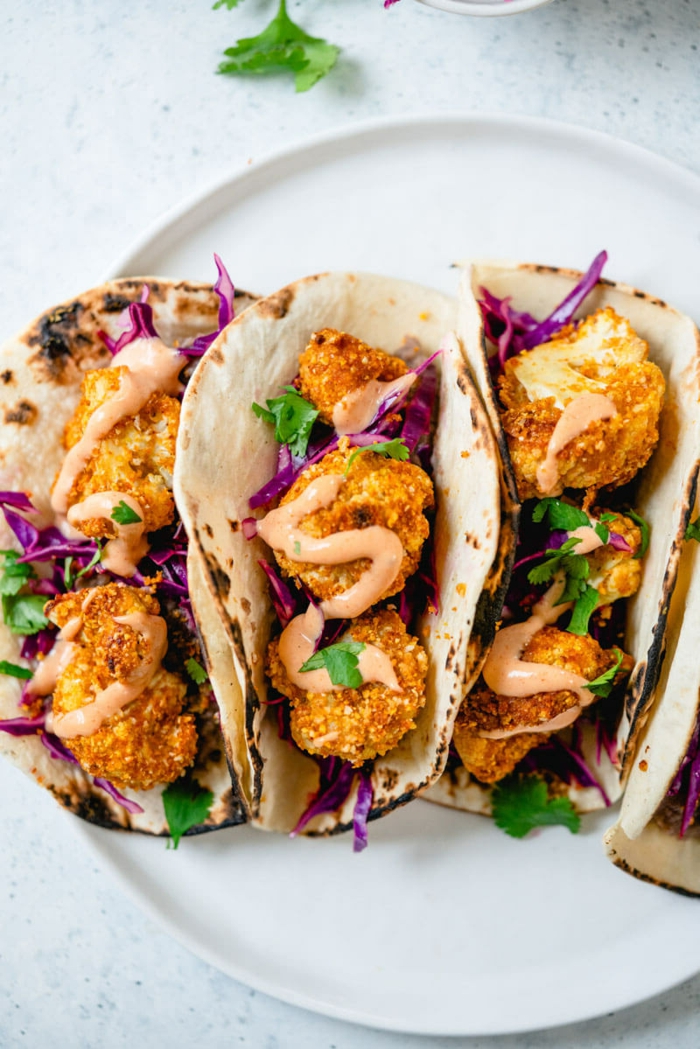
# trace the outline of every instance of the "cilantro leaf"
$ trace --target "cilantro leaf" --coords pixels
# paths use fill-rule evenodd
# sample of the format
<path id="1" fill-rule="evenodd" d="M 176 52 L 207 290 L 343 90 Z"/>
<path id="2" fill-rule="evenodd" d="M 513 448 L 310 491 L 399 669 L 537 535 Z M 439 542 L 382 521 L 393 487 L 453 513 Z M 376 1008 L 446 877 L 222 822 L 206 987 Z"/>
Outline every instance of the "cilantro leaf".
<path id="1" fill-rule="evenodd" d="M 10 662 L 3 660 L 0 663 L 0 674 L 7 675 L 22 679 L 29 680 L 33 675 L 32 671 L 25 667 L 20 666 Z"/>
<path id="2" fill-rule="evenodd" d="M 570 623 L 567 627 L 567 631 L 577 635 L 583 636 L 588 633 L 588 626 L 590 617 L 597 606 L 599 595 L 597 590 L 587 584 L 581 595 L 576 601 L 573 610 Z"/>
<path id="3" fill-rule="evenodd" d="M 616 514 L 609 512 L 605 512 L 599 516 L 599 521 L 602 523 L 609 523 L 616 520 Z"/>
<path id="4" fill-rule="evenodd" d="M 610 533 L 609 529 L 600 521 L 594 525 L 594 529 L 596 534 L 603 544 L 603 545 L 607 545 L 609 539 Z"/>
<path id="5" fill-rule="evenodd" d="M 568 797 L 549 797 L 547 786 L 544 780 L 536 776 L 521 777 L 512 775 L 505 778 L 494 787 L 492 794 L 492 808 L 494 820 L 497 826 L 513 837 L 522 838 L 531 830 L 537 827 L 547 825 L 564 825 L 573 833 L 577 833 L 580 827 L 580 817 L 576 814 Z"/>
<path id="6" fill-rule="evenodd" d="M 77 579 L 83 576 L 90 570 L 101 560 L 103 551 L 100 540 L 96 539 L 97 548 L 95 553 L 89 563 L 83 568 L 76 573 L 76 579 Z"/>
<path id="7" fill-rule="evenodd" d="M 124 500 L 120 500 L 119 504 L 113 508 L 110 516 L 112 520 L 121 525 L 127 525 L 141 523 L 142 519 Z"/>
<path id="8" fill-rule="evenodd" d="M 48 600 L 45 596 L 32 594 L 11 596 L 3 594 L 2 598 L 3 620 L 13 633 L 29 636 L 38 632 L 48 626 L 49 622 L 42 612 Z"/>
<path id="9" fill-rule="evenodd" d="M 218 72 L 222 74 L 264 74 L 277 69 L 288 69 L 294 73 L 296 92 L 306 91 L 331 70 L 337 59 L 340 49 L 319 38 L 315 38 L 309 35 L 288 17 L 285 0 L 280 0 L 278 12 L 267 27 L 258 36 L 239 39 L 234 46 L 225 50 L 226 59 L 219 64 Z"/>
<path id="10" fill-rule="evenodd" d="M 694 540 L 700 542 L 700 514 L 694 522 L 689 522 L 686 529 L 684 537 L 687 540 Z"/>
<path id="11" fill-rule="evenodd" d="M 192 680 L 198 685 L 204 684 L 208 680 L 208 675 L 204 667 L 194 658 L 189 658 L 185 663 L 185 669 Z"/>
<path id="12" fill-rule="evenodd" d="M 214 4 L 212 9 L 215 10 L 225 7 L 229 10 L 233 10 L 242 0 L 217 0 Z"/>
<path id="13" fill-rule="evenodd" d="M 613 687 L 614 679 L 622 662 L 623 654 L 621 650 L 617 648 L 617 660 L 614 666 L 613 666 L 589 683 L 586 687 L 588 690 L 599 696 L 604 698 L 609 695 Z"/>
<path id="14" fill-rule="evenodd" d="M 642 517 L 632 510 L 626 510 L 625 515 L 632 519 L 638 526 L 641 532 L 641 546 L 639 551 L 635 554 L 633 559 L 640 559 L 644 557 L 648 549 L 650 540 L 650 526 Z"/>
<path id="15" fill-rule="evenodd" d="M 192 827 L 201 823 L 206 819 L 213 801 L 213 794 L 210 790 L 203 788 L 195 779 L 181 778 L 168 785 L 162 795 L 165 814 L 172 840 L 172 846 L 176 850 L 183 834 Z"/>
<path id="16" fill-rule="evenodd" d="M 590 521 L 585 512 L 578 508 L 553 497 L 546 497 L 538 502 L 533 509 L 532 516 L 533 523 L 541 522 L 547 515 L 549 527 L 553 530 L 574 531 L 578 528 L 590 525 Z"/>
<path id="17" fill-rule="evenodd" d="M 544 551 L 545 561 L 528 572 L 528 580 L 534 584 L 542 583 L 551 579 L 556 572 L 562 570 L 568 575 L 572 575 L 576 578 L 586 578 L 590 569 L 585 556 L 572 553 L 576 545 L 582 541 L 577 537 L 570 537 L 559 549 L 548 549 Z"/>
<path id="18" fill-rule="evenodd" d="M 358 656 L 366 647 L 363 642 L 340 642 L 319 650 L 306 661 L 301 667 L 302 672 L 326 668 L 333 684 L 351 688 L 359 688 L 364 682 L 358 667 Z"/>
<path id="19" fill-rule="evenodd" d="M 275 439 L 281 444 L 287 444 L 293 456 L 305 456 L 313 424 L 320 413 L 312 404 L 304 399 L 293 386 L 284 386 L 285 392 L 282 396 L 266 401 L 267 409 L 253 402 L 252 410 L 258 417 L 275 425 Z"/>
<path id="20" fill-rule="evenodd" d="M 0 554 L 5 558 L 0 579 L 0 595 L 16 595 L 29 580 L 36 578 L 36 573 L 29 563 L 18 563 L 19 553 L 13 550 L 0 551 Z"/>
<path id="21" fill-rule="evenodd" d="M 346 476 L 353 462 L 360 454 L 370 451 L 398 461 L 406 461 L 409 457 L 409 450 L 403 438 L 399 437 L 389 441 L 383 442 L 379 442 L 369 445 L 355 448 L 349 458 L 344 472 Z"/>

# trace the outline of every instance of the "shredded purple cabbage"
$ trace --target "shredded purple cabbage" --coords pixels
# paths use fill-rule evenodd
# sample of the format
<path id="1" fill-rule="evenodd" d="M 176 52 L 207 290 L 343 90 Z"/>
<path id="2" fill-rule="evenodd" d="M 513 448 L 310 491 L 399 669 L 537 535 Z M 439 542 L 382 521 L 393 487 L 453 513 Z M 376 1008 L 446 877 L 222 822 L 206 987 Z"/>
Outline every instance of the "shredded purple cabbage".
<path id="1" fill-rule="evenodd" d="M 46 717 L 45 713 L 33 718 L 26 717 L 22 717 L 0 720 L 0 730 L 13 736 L 18 737 L 37 734 L 38 730 L 44 728 Z"/>
<path id="2" fill-rule="evenodd" d="M 544 742 L 529 752 L 517 766 L 519 771 L 534 773 L 550 771 L 568 785 L 573 781 L 581 787 L 594 787 L 599 791 L 605 806 L 609 808 L 611 801 L 603 787 L 595 777 L 580 750 L 580 738 L 574 735 L 571 745 L 566 745 L 559 735 L 552 735 Z"/>
<path id="3" fill-rule="evenodd" d="M 219 297 L 218 329 L 206 335 L 198 336 L 190 345 L 179 348 L 179 352 L 189 358 L 197 358 L 202 356 L 224 329 L 235 317 L 235 288 L 225 267 L 219 256 L 215 254 L 214 258 L 218 272 L 218 278 L 214 285 L 214 290 Z"/>
<path id="4" fill-rule="evenodd" d="M 359 775 L 358 793 L 353 812 L 353 827 L 354 833 L 353 852 L 361 852 L 368 846 L 367 822 L 371 810 L 374 793 L 371 778 L 371 773 L 363 768 Z"/>
<path id="5" fill-rule="evenodd" d="M 289 588 L 277 574 L 272 565 L 261 558 L 258 563 L 267 576 L 271 590 L 271 599 L 277 615 L 284 628 L 296 613 L 297 604 Z"/>
<path id="6" fill-rule="evenodd" d="M 686 798 L 684 808 L 680 832 L 680 838 L 684 837 L 693 821 L 700 797 L 700 717 L 698 717 L 688 748 L 680 764 L 677 772 L 666 795 L 672 797 L 685 794 Z"/>

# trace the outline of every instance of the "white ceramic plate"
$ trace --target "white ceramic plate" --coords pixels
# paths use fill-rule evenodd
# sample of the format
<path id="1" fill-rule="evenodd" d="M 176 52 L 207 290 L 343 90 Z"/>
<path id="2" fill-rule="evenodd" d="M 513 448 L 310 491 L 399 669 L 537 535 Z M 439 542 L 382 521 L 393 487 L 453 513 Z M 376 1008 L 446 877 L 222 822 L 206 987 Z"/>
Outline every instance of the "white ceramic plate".
<path id="1" fill-rule="evenodd" d="M 453 13 L 483 17 L 503 16 L 512 15 L 534 9 L 549 4 L 553 0 L 420 0 L 418 1 L 432 7 Z"/>
<path id="2" fill-rule="evenodd" d="M 611 814 L 588 817 L 578 838 L 556 827 L 517 843 L 486 821 L 419 802 L 370 827 L 370 849 L 354 856 L 349 838 L 291 841 L 242 828 L 184 842 L 177 852 L 167 851 L 162 841 L 111 834 L 85 826 L 84 835 L 133 896 L 179 940 L 223 971 L 274 996 L 336 1017 L 395 1030 L 440 1034 L 507 1033 L 575 1021 L 633 1004 L 700 970 L 700 904 L 635 881 L 612 867 L 603 856 L 601 836 Z M 114 274 L 212 277 L 212 252 L 218 251 L 241 286 L 264 293 L 302 275 L 330 268 L 374 270 L 455 290 L 451 261 L 474 254 L 585 267 L 602 246 L 610 251 L 609 275 L 641 287 L 692 313 L 698 298 L 700 180 L 655 156 L 595 133 L 530 119 L 442 117 L 369 125 L 310 143 L 256 163 L 165 218 L 114 266 Z"/>

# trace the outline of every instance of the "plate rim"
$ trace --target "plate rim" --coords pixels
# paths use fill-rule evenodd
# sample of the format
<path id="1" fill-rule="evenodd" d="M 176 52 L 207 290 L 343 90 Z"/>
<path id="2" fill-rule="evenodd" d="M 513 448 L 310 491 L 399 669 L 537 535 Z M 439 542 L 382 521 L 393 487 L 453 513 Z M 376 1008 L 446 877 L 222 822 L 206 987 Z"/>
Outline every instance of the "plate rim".
<path id="1" fill-rule="evenodd" d="M 373 117 L 309 135 L 260 154 L 259 158 L 235 165 L 158 215 L 111 263 L 103 280 L 124 276 L 147 276 L 152 274 L 134 272 L 133 262 L 149 248 L 161 250 L 157 241 L 173 227 L 234 185 L 245 195 L 247 184 L 299 157 L 312 155 L 314 151 L 334 148 L 342 144 L 353 151 L 363 149 L 363 137 L 372 140 L 372 136 L 404 132 L 409 128 L 419 135 L 422 129 L 434 134 L 456 127 L 461 131 L 513 133 L 533 132 L 561 143 L 562 138 L 602 150 L 606 156 L 618 156 L 626 162 L 636 161 L 663 178 L 671 178 L 700 197 L 700 175 L 676 162 L 624 138 L 578 124 L 540 117 L 459 110 Z M 209 965 L 246 985 L 269 996 L 308 1011 L 361 1026 L 407 1034 L 441 1036 L 470 1036 L 507 1035 L 550 1029 L 591 1020 L 611 1011 L 621 1011 L 662 994 L 700 972 L 700 958 L 694 960 L 692 969 L 677 973 L 648 991 L 630 997 L 623 995 L 619 1003 L 582 1008 L 565 1020 L 514 1022 L 504 1027 L 466 1030 L 464 1025 L 439 1025 L 434 1022 L 402 1025 L 393 1017 L 362 1014 L 358 1010 L 315 999 L 313 995 L 268 985 L 264 979 L 241 970 L 239 964 L 223 963 L 217 953 L 182 929 L 153 903 L 109 855 L 108 839 L 101 840 L 102 830 L 73 821 L 75 830 L 137 907 L 146 912 L 164 931 Z"/>

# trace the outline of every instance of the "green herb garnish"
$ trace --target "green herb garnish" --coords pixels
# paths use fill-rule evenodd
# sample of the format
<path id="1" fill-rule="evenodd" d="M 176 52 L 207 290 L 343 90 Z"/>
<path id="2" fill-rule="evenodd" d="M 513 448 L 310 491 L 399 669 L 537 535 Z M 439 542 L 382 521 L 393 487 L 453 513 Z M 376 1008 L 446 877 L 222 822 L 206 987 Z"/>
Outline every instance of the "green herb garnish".
<path id="1" fill-rule="evenodd" d="M 580 818 L 574 810 L 571 801 L 568 797 L 549 797 L 546 781 L 539 777 L 530 775 L 523 777 L 512 775 L 505 778 L 494 787 L 492 794 L 492 810 L 495 824 L 512 837 L 521 838 L 534 828 L 547 825 L 564 825 L 573 833 L 577 833 L 580 827 Z"/>
<path id="2" fill-rule="evenodd" d="M 195 779 L 181 778 L 167 786 L 162 795 L 165 814 L 172 840 L 172 847 L 176 850 L 184 833 L 192 827 L 205 821 L 213 801 L 213 794 L 210 790 L 203 788 Z"/>
<path id="3" fill-rule="evenodd" d="M 637 524 L 641 532 L 641 545 L 640 549 L 633 557 L 633 559 L 640 559 L 644 557 L 648 549 L 650 540 L 650 526 L 642 517 L 632 510 L 628 510 L 624 513 Z"/>
<path id="4" fill-rule="evenodd" d="M 597 607 L 599 596 L 598 591 L 593 587 L 586 585 L 579 597 L 576 599 L 572 613 L 571 619 L 567 627 L 567 631 L 577 635 L 584 636 L 588 633 L 589 623 L 590 617 Z"/>
<path id="5" fill-rule="evenodd" d="M 194 658 L 188 658 L 185 663 L 185 668 L 190 678 L 198 685 L 204 684 L 208 680 L 208 675 L 204 667 Z"/>
<path id="6" fill-rule="evenodd" d="M 80 578 L 86 574 L 90 570 L 101 560 L 102 554 L 102 547 L 99 539 L 95 540 L 97 547 L 96 551 L 89 563 L 83 568 L 76 573 L 76 579 Z"/>
<path id="7" fill-rule="evenodd" d="M 258 36 L 239 39 L 234 46 L 225 50 L 226 59 L 221 62 L 217 71 L 222 74 L 264 74 L 281 69 L 287 69 L 294 73 L 296 92 L 306 91 L 331 70 L 337 59 L 340 50 L 323 39 L 312 37 L 290 19 L 287 13 L 285 0 L 280 0 L 278 11 L 267 27 Z M 222 0 L 230 8 L 236 6 L 237 0 Z M 221 2 L 214 6 L 222 6 Z"/>
<path id="8" fill-rule="evenodd" d="M 700 514 L 694 522 L 689 522 L 686 529 L 684 537 L 687 540 L 694 540 L 700 542 Z"/>
<path id="9" fill-rule="evenodd" d="M 537 502 L 532 511 L 532 519 L 534 523 L 539 523 L 547 516 L 547 522 L 551 530 L 563 530 L 569 532 L 574 531 L 580 527 L 589 526 L 591 522 L 585 512 L 580 509 L 554 497 L 547 497 Z"/>
<path id="10" fill-rule="evenodd" d="M 409 450 L 405 443 L 404 439 L 399 437 L 389 441 L 383 442 L 379 442 L 369 445 L 355 448 L 349 458 L 344 473 L 346 477 L 353 462 L 360 454 L 370 451 L 383 456 L 389 458 L 399 461 L 406 461 L 409 457 Z"/>
<path id="11" fill-rule="evenodd" d="M 127 525 L 141 523 L 142 519 L 124 500 L 120 500 L 119 504 L 113 508 L 110 516 L 112 520 L 121 525 Z"/>
<path id="12" fill-rule="evenodd" d="M 37 578 L 31 564 L 18 563 L 19 554 L 12 550 L 0 551 L 5 560 L 0 579 L 0 593 L 2 600 L 3 620 L 13 633 L 29 636 L 48 626 L 48 621 L 42 612 L 48 599 L 42 595 L 20 593 L 29 580 Z"/>
<path id="13" fill-rule="evenodd" d="M 358 655 L 366 648 L 363 642 L 340 642 L 319 650 L 306 661 L 301 667 L 302 672 L 326 668 L 333 684 L 350 688 L 359 688 L 363 683 L 363 679 L 358 667 Z"/>
<path id="14" fill-rule="evenodd" d="M 571 537 L 558 549 L 544 551 L 545 561 L 531 569 L 528 574 L 528 580 L 535 585 L 547 582 L 558 572 L 565 573 L 565 586 L 556 604 L 574 603 L 571 619 L 566 629 L 570 632 L 579 635 L 585 635 L 588 631 L 589 620 L 598 603 L 598 591 L 586 582 L 590 573 L 590 567 L 586 557 L 572 552 L 576 544 L 580 542 L 579 538 Z"/>
<path id="15" fill-rule="evenodd" d="M 618 647 L 617 652 L 617 660 L 615 665 L 586 685 L 587 689 L 600 697 L 605 698 L 609 695 L 613 687 L 615 677 L 624 657 L 622 652 Z"/>
<path id="16" fill-rule="evenodd" d="M 275 429 L 275 439 L 281 444 L 287 444 L 292 454 L 296 456 L 305 456 L 313 424 L 320 413 L 312 404 L 304 399 L 293 386 L 284 386 L 284 395 L 266 401 L 267 409 L 256 403 L 252 405 L 253 412 L 260 418 L 274 425 Z"/>
<path id="17" fill-rule="evenodd" d="M 28 680 L 33 676 L 32 671 L 25 667 L 20 666 L 10 662 L 3 660 L 0 663 L 0 674 L 8 675 L 17 678 Z"/>

